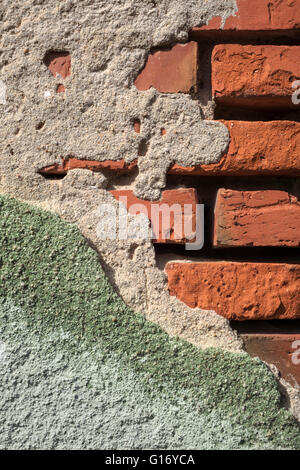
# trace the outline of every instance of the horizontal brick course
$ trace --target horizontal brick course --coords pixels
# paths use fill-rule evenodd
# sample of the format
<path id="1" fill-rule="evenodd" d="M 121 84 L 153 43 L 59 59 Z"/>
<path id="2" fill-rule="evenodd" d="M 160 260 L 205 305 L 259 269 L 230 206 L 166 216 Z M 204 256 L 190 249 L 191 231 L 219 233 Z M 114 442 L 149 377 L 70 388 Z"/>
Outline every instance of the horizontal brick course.
<path id="1" fill-rule="evenodd" d="M 97 161 L 93 160 L 85 160 L 74 158 L 73 157 L 62 161 L 62 163 L 56 163 L 40 169 L 39 172 L 44 175 L 62 175 L 73 169 L 86 169 L 97 172 L 105 170 L 123 172 L 128 172 L 134 169 L 137 165 L 137 160 L 127 164 L 124 159 L 114 161 L 114 160 Z"/>
<path id="2" fill-rule="evenodd" d="M 246 45 L 230 44 L 214 46 L 212 57 L 212 93 L 216 101 L 224 105 L 269 109 L 299 109 L 299 105 L 293 104 L 292 97 L 294 90 L 291 85 L 300 75 L 300 46 Z"/>
<path id="3" fill-rule="evenodd" d="M 274 364 L 277 368 L 281 376 L 292 385 L 300 386 L 300 326 L 299 321 L 287 322 L 241 322 L 238 324 L 234 323 L 234 327 L 244 343 L 245 350 L 253 357 L 258 357 L 269 364 Z"/>
<path id="4" fill-rule="evenodd" d="M 285 246 L 296 247 L 300 245 L 300 204 L 296 197 L 289 194 L 283 191 L 269 190 L 263 191 L 235 191 L 228 189 L 219 189 L 217 196 L 215 209 L 214 228 L 214 247 L 220 247 L 253 246 Z"/>
<path id="5" fill-rule="evenodd" d="M 131 190 L 113 190 L 109 192 L 118 200 L 122 197 L 127 197 L 126 204 L 129 213 L 135 214 L 136 207 L 133 210 L 133 205 L 140 204 L 145 208 L 145 215 L 154 223 L 152 215 L 153 206 L 157 209 L 163 205 L 167 205 L 170 209 L 170 220 L 166 216 L 164 219 L 165 226 L 163 226 L 161 220 L 159 222 L 159 226 L 153 226 L 155 238 L 152 242 L 157 243 L 170 243 L 183 244 L 194 241 L 193 235 L 194 235 L 196 228 L 196 206 L 198 202 L 197 191 L 193 188 L 191 189 L 165 190 L 162 194 L 160 201 L 153 202 L 146 200 L 142 200 L 136 197 Z M 190 205 L 191 211 L 189 219 L 190 222 L 184 224 L 184 205 Z M 172 212 L 172 205 L 174 209 L 174 205 L 178 205 L 181 210 L 178 212 Z M 167 236 L 167 231 L 170 230 L 170 237 Z M 188 240 L 190 236 L 192 240 Z"/>
<path id="6" fill-rule="evenodd" d="M 168 284 L 170 295 L 175 296 L 190 307 L 216 311 L 220 315 L 230 320 L 300 319 L 300 266 L 295 264 L 231 262 L 222 261 L 220 262 L 194 262 L 190 263 L 178 262 L 171 262 L 167 264 L 165 270 L 168 277 Z"/>
<path id="7" fill-rule="evenodd" d="M 189 93 L 192 88 L 196 89 L 197 85 L 198 47 L 196 42 L 192 41 L 185 44 L 177 44 L 169 50 L 159 50 L 149 55 L 147 62 L 144 68 L 135 80 L 135 86 L 141 91 L 145 91 L 152 87 L 161 92 L 170 93 Z"/>
<path id="8" fill-rule="evenodd" d="M 207 175 L 228 175 L 237 176 L 260 175 L 290 175 L 295 176 L 300 175 L 300 160 L 299 156 L 300 148 L 300 123 L 289 121 L 253 122 L 241 121 L 222 121 L 227 127 L 230 134 L 230 142 L 229 147 L 225 155 L 223 155 L 218 163 L 189 167 L 185 167 L 175 164 L 170 168 L 169 173 L 174 174 Z"/>
<path id="9" fill-rule="evenodd" d="M 300 123 L 288 121 L 255 122 L 239 121 L 221 121 L 226 125 L 230 133 L 230 144 L 226 154 L 222 156 L 219 162 L 207 165 L 199 165 L 191 167 L 186 167 L 175 164 L 171 165 L 168 173 L 182 175 L 230 175 L 234 176 L 257 175 L 283 175 L 300 176 Z M 95 171 L 107 170 L 118 171 L 131 171 L 137 166 L 137 160 L 129 164 L 122 160 L 115 161 L 107 160 L 102 162 L 69 158 L 61 164 L 54 164 L 39 171 L 44 174 L 62 174 L 70 169 L 79 168 L 85 168 Z"/>
<path id="10" fill-rule="evenodd" d="M 298 30 L 300 27 L 300 0 L 237 0 L 237 12 L 233 15 L 228 17 L 223 24 L 223 20 L 220 16 L 214 17 L 209 20 L 207 24 L 200 27 L 193 28 L 191 32 L 191 37 L 197 39 L 201 39 L 204 32 L 216 33 L 219 31 L 225 32 L 230 31 L 270 31 L 274 32 L 279 31 Z"/>

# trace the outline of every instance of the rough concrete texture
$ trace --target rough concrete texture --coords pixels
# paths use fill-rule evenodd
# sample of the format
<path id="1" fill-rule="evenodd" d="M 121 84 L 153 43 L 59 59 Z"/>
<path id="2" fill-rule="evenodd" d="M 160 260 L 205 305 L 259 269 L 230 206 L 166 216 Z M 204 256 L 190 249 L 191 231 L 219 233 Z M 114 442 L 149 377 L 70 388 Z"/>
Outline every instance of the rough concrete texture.
<path id="1" fill-rule="evenodd" d="M 2 184 L 4 191 L 20 172 L 24 179 L 18 181 L 18 188 L 25 194 L 30 185 L 42 185 L 35 171 L 66 156 L 98 160 L 125 158 L 129 162 L 138 157 L 140 145 L 149 149 L 139 160 L 140 173 L 136 182 L 135 189 L 137 196 L 158 199 L 165 182 L 164 174 L 171 161 L 186 164 L 217 162 L 228 143 L 228 132 L 222 124 L 202 121 L 199 103 L 187 95 L 162 96 L 153 89 L 147 92 L 138 92 L 133 82 L 144 65 L 151 48 L 186 41 L 189 28 L 219 13 L 224 19 L 235 12 L 235 1 L 212 0 L 204 2 L 193 0 L 183 3 L 176 0 L 157 2 L 150 0 L 120 0 L 111 5 L 104 1 L 68 1 L 62 4 L 56 0 L 51 0 L 41 5 L 37 0 L 9 2 L 5 0 L 1 6 L 1 78 L 7 85 L 7 102 L 0 117 L 1 173 L 5 173 L 5 180 Z M 44 62 L 51 51 L 69 52 L 71 59 L 71 76 L 64 79 L 60 76 L 54 78 Z M 142 124 L 140 136 L 134 132 L 133 122 L 138 117 Z M 161 127 L 168 128 L 168 137 L 162 142 Z M 59 83 L 64 85 L 66 93 L 55 93 Z"/>
<path id="2" fill-rule="evenodd" d="M 8 85 L 7 102 L 0 116 L 0 191 L 56 212 L 68 221 L 75 223 L 98 251 L 102 263 L 114 286 L 128 304 L 158 323 L 169 333 L 179 335 L 199 346 L 220 346 L 230 350 L 241 350 L 241 343 L 231 330 L 228 322 L 211 311 L 193 310 L 168 295 L 165 276 L 156 266 L 152 244 L 143 240 L 102 240 L 96 234 L 100 219 L 98 208 L 101 203 L 118 204 L 106 190 L 96 189 L 94 184 L 86 183 L 87 173 L 83 170 L 60 181 L 49 181 L 37 173 L 39 169 L 69 157 L 99 160 L 125 160 L 129 163 L 138 157 L 139 173 L 134 181 L 126 181 L 125 186 L 132 187 L 140 198 L 158 199 L 165 184 L 165 173 L 173 160 L 183 165 L 217 162 L 228 145 L 228 129 L 221 123 L 201 120 L 201 106 L 188 95 L 178 94 L 163 95 L 153 89 L 143 92 L 137 90 L 133 83 L 142 68 L 152 47 L 171 46 L 174 42 L 187 41 L 187 31 L 193 26 L 204 23 L 212 16 L 221 15 L 224 19 L 235 12 L 235 2 L 220 0 L 179 2 L 174 0 L 161 2 L 133 0 L 122 0 L 108 6 L 107 2 L 86 0 L 61 3 L 51 0 L 41 6 L 36 0 L 26 2 L 16 1 L 13 5 L 5 0 L 0 7 L 3 19 L 1 25 L 1 77 Z M 65 79 L 53 76 L 44 62 L 49 51 L 68 52 L 71 57 L 71 75 Z M 140 133 L 134 130 L 135 119 L 141 120 Z M 65 93 L 56 93 L 57 84 L 65 85 Z M 110 182 L 110 189 L 117 189 L 122 181 Z M 167 134 L 161 135 L 161 128 L 166 128 Z M 107 182 L 98 180 L 100 186 Z"/>
<path id="3" fill-rule="evenodd" d="M 135 237 L 133 232 L 133 238 L 127 240 L 111 239 L 105 239 L 105 231 L 103 234 L 103 213 L 98 209 L 101 204 L 110 204 L 109 215 L 109 221 L 114 207 L 117 213 L 128 221 L 128 227 L 135 226 L 136 217 L 128 214 L 124 205 L 117 202 L 113 196 L 106 191 L 97 191 L 87 196 L 87 191 L 83 192 L 84 196 L 74 190 L 67 198 L 64 193 L 62 199 L 51 208 L 71 222 L 75 222 L 85 237 L 99 253 L 101 263 L 114 286 L 128 305 L 143 313 L 150 320 L 159 323 L 170 335 L 179 335 L 191 342 L 201 347 L 219 346 L 229 350 L 241 350 L 242 344 L 235 333 L 231 329 L 228 322 L 214 312 L 200 309 L 191 309 L 174 298 L 170 297 L 167 287 L 165 274 L 157 268 L 153 246 L 150 240 Z M 71 206 L 74 212 L 69 211 Z M 89 209 L 94 206 L 94 210 Z"/>
<path id="4" fill-rule="evenodd" d="M 0 191 L 55 212 L 68 221 L 76 224 L 98 252 L 101 263 L 114 286 L 126 302 L 172 335 L 178 335 L 201 347 L 216 346 L 233 351 L 240 351 L 242 346 L 226 320 L 212 311 L 191 309 L 168 295 L 165 276 L 155 265 L 153 246 L 144 240 L 106 241 L 100 240 L 96 233 L 100 220 L 97 210 L 101 203 L 111 203 L 116 209 L 119 205 L 104 188 L 133 187 L 137 196 L 158 199 L 165 184 L 165 173 L 172 161 L 184 166 L 217 162 L 228 145 L 228 132 L 223 124 L 201 121 L 201 105 L 187 95 L 161 95 L 155 90 L 140 92 L 134 87 L 134 81 L 146 62 L 149 53 L 153 47 L 170 47 L 177 42 L 187 42 L 187 32 L 192 26 L 204 24 L 212 17 L 221 16 L 223 22 L 236 12 L 236 0 L 188 0 L 184 2 L 173 0 L 120 0 L 108 5 L 105 1 L 88 0 L 59 2 L 55 0 L 17 0 L 13 2 L 2 0 L 0 7 L 0 79 L 4 82 L 7 94 L 0 104 Z M 61 181 L 48 181 L 38 174 L 38 170 L 68 157 L 97 160 L 126 160 L 127 164 L 138 158 L 139 174 L 136 180 L 107 180 L 102 175 L 92 176 L 83 170 L 72 171 Z M 61 261 L 70 243 L 75 242 L 76 237 L 72 230 L 69 235 L 64 234 L 60 244 L 52 247 L 48 259 L 55 259 L 53 279 L 47 293 L 46 309 L 51 311 L 53 295 L 63 294 L 68 307 L 63 303 L 49 322 L 38 317 L 39 332 L 61 320 L 68 324 L 70 308 L 74 314 L 69 321 L 78 328 L 81 320 L 76 317 L 77 303 L 84 293 L 79 281 L 73 291 L 71 275 L 69 287 L 60 290 L 58 256 Z M 52 75 L 46 63 L 47 52 L 68 52 L 71 57 L 71 76 L 64 78 Z M 30 279 L 31 288 L 28 300 L 34 305 L 39 296 L 40 280 Z M 241 373 L 247 383 L 248 360 L 245 356 L 239 370 L 229 381 L 234 384 Z M 70 256 L 79 272 L 85 266 L 82 259 L 74 261 L 77 248 Z M 232 361 L 221 366 L 222 374 L 231 372 Z M 134 123 L 138 118 L 141 122 L 140 134 L 135 133 Z M 31 237 L 26 246 L 29 254 L 35 238 Z M 98 278 L 89 272 L 89 283 L 95 283 Z M 19 282 L 22 270 L 20 265 L 14 282 Z M 16 290 L 12 289 L 10 297 L 16 302 Z M 250 415 L 260 416 L 256 405 Z M 40 244 L 40 262 L 45 254 Z M 28 283 L 26 279 L 25 284 L 18 284 L 21 292 Z M 161 128 L 167 129 L 167 135 L 161 136 Z M 210 383 L 207 396 L 215 386 Z M 257 385 L 260 394 L 263 381 Z M 209 372 L 211 363 L 203 368 Z M 49 235 L 45 229 L 45 241 Z M 36 272 L 41 273 L 37 264 Z"/>
<path id="5" fill-rule="evenodd" d="M 48 182 L 49 194 L 53 198 L 38 202 L 33 200 L 34 204 L 57 213 L 68 221 L 76 224 L 94 249 L 98 252 L 101 264 L 118 293 L 122 296 L 126 303 L 145 315 L 149 319 L 160 324 L 170 335 L 179 335 L 196 345 L 203 347 L 221 347 L 228 350 L 242 350 L 242 343 L 231 329 L 227 320 L 221 317 L 214 312 L 197 309 L 191 309 L 176 299 L 169 296 L 166 283 L 166 275 L 156 266 L 155 253 L 151 241 L 143 238 L 136 238 L 135 233 L 136 217 L 128 214 L 124 204 L 119 204 L 113 196 L 106 190 L 96 188 L 107 183 L 99 172 L 94 174 L 86 170 L 71 170 L 63 180 Z M 107 239 L 107 232 L 103 228 L 103 212 L 101 208 L 102 204 L 109 204 L 110 217 L 115 213 L 126 219 L 129 228 L 133 226 L 133 237 L 127 240 Z M 14 191 L 18 192 L 18 187 L 15 183 Z M 118 235 L 118 221 L 115 234 Z M 32 187 L 32 194 L 36 190 Z"/>
<path id="6" fill-rule="evenodd" d="M 75 227 L 62 221 L 56 216 L 20 203 L 7 197 L 0 197 L 0 242 L 1 246 L 0 287 L 0 329 L 1 391 L 0 396 L 1 448 L 40 449 L 146 449 L 259 449 L 300 449 L 299 427 L 290 413 L 281 406 L 281 400 L 274 376 L 260 360 L 254 360 L 244 353 L 231 353 L 213 349 L 202 351 L 180 339 L 171 337 L 158 327 L 127 307 L 108 282 L 99 264 L 95 251 L 91 249 Z"/>

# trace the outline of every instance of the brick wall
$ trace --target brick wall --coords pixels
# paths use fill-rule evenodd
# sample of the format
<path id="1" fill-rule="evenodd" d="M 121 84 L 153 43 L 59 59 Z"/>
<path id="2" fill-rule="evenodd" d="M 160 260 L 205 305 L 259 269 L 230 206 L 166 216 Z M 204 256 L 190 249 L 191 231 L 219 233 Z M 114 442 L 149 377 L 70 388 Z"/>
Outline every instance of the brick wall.
<path id="1" fill-rule="evenodd" d="M 194 209 L 199 201 L 205 203 L 206 208 L 204 249 L 193 255 L 182 250 L 181 245 L 186 242 L 186 234 L 177 238 L 174 228 L 175 216 L 171 220 L 171 235 L 164 239 L 159 229 L 154 240 L 158 255 L 173 259 L 165 267 L 170 295 L 175 296 L 189 306 L 212 310 L 232 321 L 245 341 L 246 350 L 269 362 L 275 363 L 285 378 L 300 385 L 300 370 L 291 359 L 294 341 L 300 337 L 300 271 L 299 258 L 300 236 L 300 210 L 298 178 L 300 174 L 300 104 L 292 100 L 296 80 L 300 80 L 300 1 L 238 0 L 238 12 L 221 26 L 221 17 L 214 18 L 205 26 L 192 28 L 189 42 L 150 52 L 143 69 L 135 80 L 135 87 L 142 92 L 152 87 L 163 93 L 190 93 L 194 99 L 201 99 L 201 86 L 209 81 L 211 85 L 210 94 L 215 104 L 214 117 L 229 129 L 230 145 L 218 163 L 185 167 L 173 163 L 169 169 L 168 185 L 159 202 L 146 202 L 147 208 L 164 203 L 191 204 Z M 123 160 L 101 162 L 72 158 L 39 170 L 44 175 L 64 175 L 72 168 L 85 168 L 95 171 L 126 173 L 134 172 L 138 165 L 138 159 L 129 165 Z M 70 56 L 56 56 L 47 58 L 47 64 L 55 77 L 58 72 L 64 79 L 70 72 Z M 111 192 L 116 199 L 126 195 L 130 204 L 146 203 L 134 197 L 131 190 L 121 191 L 115 190 Z M 209 71 L 202 61 L 203 56 L 210 56 Z M 141 123 L 137 121 L 132 125 L 139 134 Z M 289 320 L 289 328 L 282 328 L 279 323 Z M 162 137 L 168 133 L 167 127 L 161 130 Z"/>

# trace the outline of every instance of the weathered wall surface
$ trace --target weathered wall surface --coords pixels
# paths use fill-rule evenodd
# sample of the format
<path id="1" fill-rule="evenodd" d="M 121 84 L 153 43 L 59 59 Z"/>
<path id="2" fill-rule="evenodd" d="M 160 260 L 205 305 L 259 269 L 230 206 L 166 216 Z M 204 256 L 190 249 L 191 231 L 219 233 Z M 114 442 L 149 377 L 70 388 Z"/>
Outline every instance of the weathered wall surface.
<path id="1" fill-rule="evenodd" d="M 60 159 L 72 156 L 83 159 L 116 160 L 124 158 L 129 162 L 137 158 L 138 145 L 145 138 L 149 144 L 148 165 L 144 165 L 136 185 L 149 196 L 158 197 L 158 189 L 164 186 L 166 158 L 179 159 L 179 163 L 189 163 L 217 161 L 221 152 L 228 143 L 227 134 L 222 125 L 202 122 L 199 106 L 190 96 L 180 95 L 162 97 L 154 90 L 140 94 L 133 83 L 143 66 L 151 47 L 166 47 L 176 41 L 187 41 L 189 28 L 217 14 L 227 17 L 235 11 L 235 1 L 191 1 L 185 4 L 174 1 L 157 2 L 120 1 L 108 6 L 106 2 L 85 0 L 80 2 L 67 1 L 62 4 L 56 1 L 2 2 L 1 47 L 1 77 L 8 87 L 5 113 L 1 115 L 1 145 L 3 153 L 1 163 L 6 181 L 1 184 L 12 189 L 15 178 L 12 173 L 15 169 L 11 164 L 11 155 L 17 160 L 22 179 L 15 190 L 25 197 L 27 188 L 29 199 L 49 199 L 48 185 L 36 174 L 37 170 Z M 72 72 L 65 80 L 61 76 L 53 78 L 43 60 L 50 51 L 70 52 Z M 176 133 L 178 139 L 167 138 L 162 148 L 160 130 L 167 122 L 170 135 Z M 136 117 L 143 121 L 141 136 L 135 134 L 132 124 Z M 57 86 L 61 83 L 65 86 L 65 93 L 56 93 Z M 153 188 L 153 180 L 158 184 Z"/>
<path id="2" fill-rule="evenodd" d="M 230 353 L 215 349 L 203 351 L 182 340 L 170 336 L 159 327 L 127 307 L 110 285 L 98 261 L 97 254 L 88 245 L 75 226 L 66 223 L 54 215 L 1 196 L 0 201 L 0 246 L 1 250 L 0 289 L 0 421 L 1 425 L 0 448 L 16 449 L 207 449 L 300 448 L 300 438 L 298 425 L 289 412 L 281 407 L 281 399 L 274 376 L 262 362 L 245 354 Z"/>
<path id="3" fill-rule="evenodd" d="M 165 283 L 165 275 L 156 268 L 154 253 L 151 243 L 126 241 L 105 241 L 97 239 L 96 228 L 100 220 L 96 213 L 99 204 L 105 202 L 114 203 L 112 196 L 105 190 L 95 191 L 93 180 L 87 181 L 85 172 L 77 178 L 82 180 L 81 188 L 74 186 L 71 176 L 56 185 L 37 173 L 39 169 L 68 158 L 99 160 L 124 160 L 128 163 L 138 159 L 139 173 L 132 185 L 136 194 L 149 199 L 158 199 L 165 184 L 165 174 L 172 161 L 185 166 L 218 161 L 229 142 L 228 131 L 222 123 L 202 121 L 200 104 L 188 94 L 172 94 L 162 95 L 154 89 L 140 93 L 133 83 L 144 65 L 150 50 L 154 47 L 165 47 L 179 41 L 187 42 L 189 29 L 197 24 L 204 23 L 212 16 L 221 15 L 224 19 L 235 12 L 235 1 L 178 2 L 128 1 L 114 2 L 113 7 L 105 2 L 83 1 L 79 2 L 28 2 L 2 3 L 1 44 L 1 79 L 7 84 L 7 103 L 2 108 L 0 119 L 0 178 L 1 191 L 57 212 L 67 220 L 76 223 L 97 249 L 111 279 L 127 303 L 161 325 L 172 334 L 179 334 L 198 345 L 222 345 L 229 349 L 240 349 L 240 343 L 225 321 L 212 312 L 192 311 L 174 299 L 170 299 Z M 63 74 L 55 77 L 47 67 L 51 50 L 71 55 L 71 74 L 64 79 L 66 67 L 62 65 Z M 137 118 L 142 122 L 140 133 L 135 132 L 133 124 Z M 149 148 L 145 155 L 138 155 L 141 143 Z M 65 92 L 56 93 L 58 84 L 64 85 Z M 161 128 L 168 128 L 167 136 L 161 136 Z"/>
<path id="4" fill-rule="evenodd" d="M 109 5 L 104 1 L 17 0 L 13 3 L 4 0 L 0 7 L 0 192 L 56 213 L 68 222 L 74 223 L 98 254 L 102 266 L 115 289 L 128 306 L 159 325 L 171 336 L 178 336 L 201 348 L 218 347 L 232 352 L 248 351 L 277 366 L 290 385 L 282 381 L 282 387 L 288 390 L 294 413 L 299 415 L 299 373 L 296 367 L 289 367 L 291 344 L 300 332 L 296 321 L 300 318 L 299 233 L 300 118 L 299 105 L 291 98 L 299 79 L 300 48 L 298 41 L 300 1 L 274 0 L 249 3 L 245 0 L 191 0 L 187 1 L 121 0 Z M 194 218 L 196 203 L 206 203 L 204 251 L 191 254 L 179 249 L 186 241 L 184 236 L 175 241 L 175 215 L 172 223 L 172 235 L 164 241 L 159 237 L 153 241 L 143 238 L 103 239 L 104 218 L 100 208 L 109 203 L 111 212 L 121 210 L 126 221 L 138 226 L 142 217 L 133 215 L 118 200 L 125 191 L 131 200 L 153 208 L 159 202 L 177 203 L 192 202 Z M 232 329 L 228 320 L 263 320 L 293 320 L 291 331 L 270 337 L 282 352 L 281 356 L 268 353 L 239 328 Z M 265 333 L 257 332 L 260 344 L 270 344 Z M 270 246 L 278 248 L 278 259 L 269 251 Z M 18 306 L 6 308 L 11 312 L 21 311 Z M 77 295 L 70 288 L 70 303 Z M 176 446 L 176 440 L 165 445 Z"/>

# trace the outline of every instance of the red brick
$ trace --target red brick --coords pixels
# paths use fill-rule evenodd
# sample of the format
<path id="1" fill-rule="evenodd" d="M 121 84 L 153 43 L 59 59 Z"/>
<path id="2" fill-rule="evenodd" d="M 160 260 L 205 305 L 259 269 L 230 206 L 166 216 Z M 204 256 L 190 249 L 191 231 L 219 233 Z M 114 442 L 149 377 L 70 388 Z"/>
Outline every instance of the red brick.
<path id="1" fill-rule="evenodd" d="M 287 322 L 276 322 L 275 326 L 273 322 L 252 322 L 240 323 L 235 327 L 241 339 L 243 340 L 245 349 L 252 357 L 258 357 L 269 364 L 274 364 L 283 378 L 294 386 L 300 386 L 300 328 L 299 321 Z"/>
<path id="2" fill-rule="evenodd" d="M 221 189 L 218 191 L 215 209 L 214 232 L 214 247 L 221 247 L 252 246 L 285 246 L 296 247 L 300 245 L 300 204 L 296 197 L 289 194 L 283 191 L 269 190 L 261 191 L 235 191 L 228 189 Z"/>
<path id="3" fill-rule="evenodd" d="M 57 175 L 64 174 L 68 171 L 74 169 L 87 169 L 95 172 L 105 170 L 123 172 L 129 172 L 134 169 L 137 165 L 137 160 L 130 163 L 125 162 L 123 159 L 114 161 L 114 160 L 97 161 L 89 160 L 85 160 L 74 158 L 68 158 L 70 159 L 63 160 L 61 164 L 57 163 L 50 165 L 39 170 L 39 173 L 45 175 Z"/>
<path id="4" fill-rule="evenodd" d="M 230 44 L 222 45 L 215 46 L 212 55 L 212 90 L 213 96 L 217 102 L 225 105 L 245 107 L 288 109 L 298 109 L 299 105 L 293 104 L 292 97 L 294 90 L 291 85 L 300 75 L 300 46 L 246 45 Z"/>
<path id="5" fill-rule="evenodd" d="M 163 204 L 170 206 L 171 211 L 174 204 L 178 205 L 181 211 L 177 212 L 171 212 L 170 217 L 170 224 L 166 220 L 167 227 L 162 226 L 161 220 L 159 227 L 154 228 L 155 239 L 152 241 L 155 243 L 172 243 L 183 244 L 194 241 L 188 239 L 194 235 L 196 228 L 196 206 L 198 202 L 196 189 L 189 189 L 167 190 L 162 192 L 162 196 L 159 202 L 153 202 L 146 200 L 142 200 L 134 196 L 133 191 L 129 190 L 114 190 L 110 191 L 114 197 L 118 200 L 123 196 L 127 197 L 126 206 L 129 212 L 129 213 L 136 214 L 136 208 L 131 207 L 136 204 L 142 204 L 145 209 L 145 214 L 153 222 L 151 211 L 155 205 L 158 210 Z M 191 204 L 191 210 L 190 227 L 185 226 L 183 221 L 184 207 L 187 204 Z M 166 230 L 170 229 L 170 237 L 166 237 Z M 181 230 L 181 226 L 185 228 Z"/>
<path id="6" fill-rule="evenodd" d="M 185 44 L 177 44 L 169 50 L 159 50 L 149 55 L 145 68 L 141 72 L 135 81 L 135 85 L 140 91 L 144 91 L 154 87 L 160 92 L 171 93 L 189 93 L 192 88 L 197 88 L 197 73 L 198 51 L 198 47 L 197 43 L 193 41 Z"/>
<path id="7" fill-rule="evenodd" d="M 299 157 L 300 139 L 300 123 L 288 121 L 255 122 L 235 121 L 222 121 L 228 128 L 230 132 L 230 144 L 226 154 L 222 156 L 218 163 L 188 167 L 184 167 L 177 164 L 172 164 L 168 172 L 169 174 L 190 175 L 228 175 L 237 176 L 260 175 L 277 175 L 300 176 L 300 161 Z M 120 171 L 131 171 L 137 166 L 137 160 L 129 164 L 122 160 L 115 161 L 107 160 L 102 162 L 69 158 L 61 164 L 54 164 L 39 171 L 44 174 L 60 174 L 75 168 L 85 168 L 95 171 L 105 169 Z M 139 125 L 136 121 L 136 131 L 140 130 Z M 164 136 L 165 131 L 161 130 Z"/>
<path id="8" fill-rule="evenodd" d="M 194 39 L 198 39 L 202 37 L 203 32 L 207 32 L 216 33 L 221 30 L 226 32 L 231 31 L 272 31 L 273 35 L 275 31 L 281 31 L 296 30 L 300 28 L 300 0 L 237 0 L 237 11 L 235 15 L 228 17 L 223 25 L 221 16 L 214 17 L 210 20 L 207 25 L 193 28 L 190 35 Z"/>
<path id="9" fill-rule="evenodd" d="M 65 88 L 63 84 L 59 84 L 57 87 L 56 91 L 57 93 L 61 93 L 65 92 Z"/>
<path id="10" fill-rule="evenodd" d="M 227 127 L 230 133 L 230 145 L 225 155 L 223 155 L 218 163 L 206 165 L 199 165 L 191 167 L 183 167 L 176 164 L 172 165 L 169 171 L 170 174 L 210 175 L 228 175 L 237 176 L 260 175 L 277 175 L 300 176 L 300 160 L 299 156 L 300 142 L 300 123 L 289 121 L 253 122 L 241 121 L 222 121 Z"/>
<path id="11" fill-rule="evenodd" d="M 289 121 L 256 122 L 236 121 L 222 121 L 230 131 L 230 144 L 227 152 L 223 155 L 218 163 L 185 167 L 175 164 L 171 165 L 168 173 L 182 175 L 228 175 L 237 176 L 260 175 L 277 175 L 300 176 L 300 161 L 299 157 L 300 139 L 300 123 Z M 70 169 L 79 168 L 85 168 L 95 171 L 100 171 L 104 169 L 119 171 L 132 171 L 137 165 L 137 160 L 129 164 L 122 160 L 115 161 L 107 160 L 102 162 L 69 158 L 61 164 L 54 164 L 39 171 L 44 174 L 62 174 Z M 137 133 L 141 127 L 137 120 L 134 124 Z M 162 128 L 161 133 L 165 136 L 166 131 Z"/>
<path id="12" fill-rule="evenodd" d="M 220 315 L 230 320 L 300 319 L 300 266 L 296 264 L 225 262 L 215 262 L 171 262 L 166 265 L 166 271 L 170 295 L 175 296 L 190 307 L 216 311 Z"/>
<path id="13" fill-rule="evenodd" d="M 55 78 L 58 74 L 59 75 L 64 79 L 71 75 L 71 57 L 68 53 L 58 52 L 51 52 L 46 55 L 45 62 L 46 66 L 47 66 Z"/>

